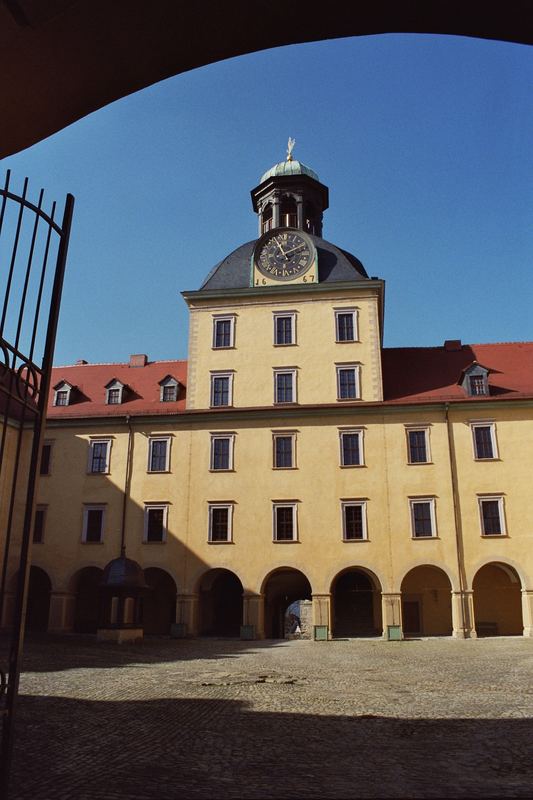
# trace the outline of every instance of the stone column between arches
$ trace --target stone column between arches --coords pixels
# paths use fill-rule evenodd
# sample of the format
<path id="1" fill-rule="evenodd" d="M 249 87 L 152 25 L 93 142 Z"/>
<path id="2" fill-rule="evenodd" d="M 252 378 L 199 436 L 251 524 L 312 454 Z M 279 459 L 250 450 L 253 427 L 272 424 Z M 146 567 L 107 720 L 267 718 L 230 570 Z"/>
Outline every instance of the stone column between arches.
<path id="1" fill-rule="evenodd" d="M 185 594 L 178 593 L 176 597 L 176 622 L 185 624 L 186 628 L 186 635 L 194 637 L 199 636 L 199 596 L 197 593 Z"/>
<path id="2" fill-rule="evenodd" d="M 72 631 L 74 626 L 76 595 L 75 593 L 64 591 L 52 591 L 50 597 L 50 605 L 48 627 L 49 633 L 67 633 Z"/>
<path id="3" fill-rule="evenodd" d="M 312 593 L 312 617 L 314 626 L 327 626 L 328 630 L 328 639 L 332 639 L 332 610 L 331 593 Z"/>
<path id="4" fill-rule="evenodd" d="M 452 590 L 452 637 L 460 639 L 473 638 L 478 638 L 475 627 L 474 604 L 473 600 L 474 596 L 473 590 L 456 591 Z"/>
<path id="5" fill-rule="evenodd" d="M 250 625 L 254 627 L 255 639 L 265 639 L 265 595 L 260 593 L 243 593 L 243 625 Z"/>
<path id="6" fill-rule="evenodd" d="M 381 592 L 382 602 L 382 617 L 383 631 L 382 635 L 384 639 L 388 639 L 389 626 L 402 626 L 402 597 L 401 592 Z"/>
<path id="7" fill-rule="evenodd" d="M 533 590 L 529 590 L 523 589 L 521 594 L 522 596 L 522 605 L 523 627 L 523 636 L 528 637 L 533 637 Z"/>

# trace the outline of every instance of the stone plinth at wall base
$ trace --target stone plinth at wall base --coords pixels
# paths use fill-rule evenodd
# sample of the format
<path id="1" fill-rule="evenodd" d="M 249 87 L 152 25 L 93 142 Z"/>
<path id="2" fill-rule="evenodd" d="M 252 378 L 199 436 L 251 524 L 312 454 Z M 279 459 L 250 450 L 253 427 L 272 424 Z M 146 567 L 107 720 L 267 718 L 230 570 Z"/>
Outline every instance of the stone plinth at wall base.
<path id="1" fill-rule="evenodd" d="M 107 629 L 97 629 L 97 640 L 102 641 L 113 642 L 118 644 L 135 642 L 139 642 L 143 640 L 143 628 L 113 628 Z"/>

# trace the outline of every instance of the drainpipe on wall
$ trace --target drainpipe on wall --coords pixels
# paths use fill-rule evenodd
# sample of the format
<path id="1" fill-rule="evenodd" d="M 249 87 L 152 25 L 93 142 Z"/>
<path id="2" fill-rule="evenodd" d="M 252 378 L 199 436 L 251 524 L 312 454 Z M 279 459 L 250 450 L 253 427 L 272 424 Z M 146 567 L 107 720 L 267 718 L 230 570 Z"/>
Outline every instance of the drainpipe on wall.
<path id="1" fill-rule="evenodd" d="M 462 625 L 463 634 L 465 638 L 469 638 L 471 628 L 468 601 L 465 595 L 466 583 L 466 574 L 464 560 L 464 551 L 458 487 L 454 440 L 452 427 L 449 417 L 449 404 L 445 403 L 445 416 L 448 438 L 449 455 L 453 500 L 457 558 L 459 582 Z"/>
<path id="2" fill-rule="evenodd" d="M 126 549 L 125 544 L 126 516 L 127 504 L 130 490 L 131 478 L 131 474 L 132 436 L 131 418 L 130 415 L 126 415 L 126 421 L 128 428 L 128 442 L 124 489 L 121 528 L 121 557 L 125 556 Z"/>

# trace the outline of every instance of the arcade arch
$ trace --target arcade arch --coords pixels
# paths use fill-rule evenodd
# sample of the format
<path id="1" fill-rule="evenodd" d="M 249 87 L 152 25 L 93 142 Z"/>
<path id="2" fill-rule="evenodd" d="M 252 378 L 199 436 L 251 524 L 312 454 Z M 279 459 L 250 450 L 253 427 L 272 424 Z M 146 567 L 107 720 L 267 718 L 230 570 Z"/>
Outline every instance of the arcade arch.
<path id="1" fill-rule="evenodd" d="M 218 636 L 239 637 L 243 616 L 243 586 L 237 575 L 229 570 L 221 568 L 216 568 L 204 573 L 199 582 L 199 631 L 202 636 Z"/>
<path id="2" fill-rule="evenodd" d="M 93 565 L 80 569 L 70 580 L 71 590 L 75 595 L 73 630 L 78 633 L 96 633 L 99 619 L 100 603 L 100 586 L 103 570 Z"/>
<path id="3" fill-rule="evenodd" d="M 299 601 L 312 600 L 312 591 L 310 583 L 306 576 L 298 569 L 286 567 L 280 567 L 269 574 L 263 582 L 262 592 L 265 598 L 265 610 L 264 614 L 265 626 L 265 637 L 271 639 L 283 638 L 291 631 L 286 629 L 288 619 L 287 610 Z"/>
<path id="4" fill-rule="evenodd" d="M 431 565 L 421 565 L 410 570 L 404 577 L 401 585 L 402 605 L 402 625 L 404 635 L 411 636 L 423 635 L 428 636 L 450 636 L 452 632 L 452 587 L 448 576 L 441 568 Z"/>
<path id="5" fill-rule="evenodd" d="M 381 586 L 377 577 L 372 573 L 359 567 L 351 567 L 342 571 L 333 579 L 331 587 L 332 607 L 332 633 L 334 637 L 361 637 L 381 635 L 383 627 L 382 622 Z"/>
<path id="6" fill-rule="evenodd" d="M 28 587 L 26 613 L 26 630 L 36 632 L 46 632 L 48 628 L 48 624 L 50 607 L 50 599 L 52 587 L 51 581 L 47 573 L 39 567 L 31 565 L 30 569 Z"/>
<path id="7" fill-rule="evenodd" d="M 473 590 L 474 613 L 477 636 L 501 636 L 522 635 L 523 629 L 521 586 L 520 578 L 516 570 L 508 564 L 496 562 L 491 562 L 480 568 L 475 574 L 472 586 Z"/>
<path id="8" fill-rule="evenodd" d="M 173 577 L 163 569 L 154 567 L 144 569 L 144 578 L 149 588 L 143 599 L 143 621 L 144 633 L 150 635 L 170 635 L 170 629 L 176 618 L 176 606 L 177 588 Z"/>

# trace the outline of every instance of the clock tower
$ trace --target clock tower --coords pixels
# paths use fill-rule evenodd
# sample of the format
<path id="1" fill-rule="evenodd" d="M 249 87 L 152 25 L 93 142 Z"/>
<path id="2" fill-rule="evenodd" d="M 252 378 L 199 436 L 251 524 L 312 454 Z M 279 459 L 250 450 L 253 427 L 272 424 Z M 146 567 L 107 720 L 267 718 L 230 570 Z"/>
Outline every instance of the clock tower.
<path id="1" fill-rule="evenodd" d="M 259 184 L 251 193 L 254 211 L 258 214 L 259 237 L 252 255 L 251 285 L 257 287 L 285 283 L 317 283 L 319 278 L 316 248 L 312 236 L 321 237 L 323 212 L 328 206 L 328 188 L 320 183 L 318 176 L 313 170 L 293 158 L 292 151 L 295 141 L 289 138 L 286 160 L 275 165 L 262 176 Z"/>

